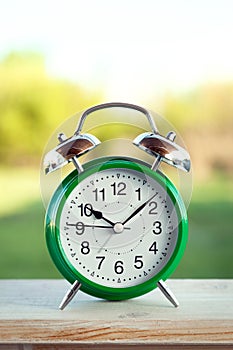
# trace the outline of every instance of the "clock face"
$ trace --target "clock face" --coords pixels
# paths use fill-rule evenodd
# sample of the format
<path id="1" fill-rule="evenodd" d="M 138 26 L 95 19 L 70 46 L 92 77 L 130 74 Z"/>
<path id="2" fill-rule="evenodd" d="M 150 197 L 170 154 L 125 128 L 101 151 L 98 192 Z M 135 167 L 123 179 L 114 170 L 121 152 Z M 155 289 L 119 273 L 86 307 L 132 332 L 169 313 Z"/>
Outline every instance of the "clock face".
<path id="1" fill-rule="evenodd" d="M 115 289 L 136 287 L 161 278 L 166 268 L 171 266 L 181 246 L 182 227 L 181 223 L 184 219 L 183 207 L 179 204 L 180 200 L 172 184 L 160 174 L 152 171 L 146 167 L 132 162 L 114 161 L 91 169 L 84 174 L 81 180 L 76 176 L 64 191 L 56 210 L 55 229 L 59 250 L 67 266 L 78 279 L 98 288 L 98 285 L 112 291 Z"/>

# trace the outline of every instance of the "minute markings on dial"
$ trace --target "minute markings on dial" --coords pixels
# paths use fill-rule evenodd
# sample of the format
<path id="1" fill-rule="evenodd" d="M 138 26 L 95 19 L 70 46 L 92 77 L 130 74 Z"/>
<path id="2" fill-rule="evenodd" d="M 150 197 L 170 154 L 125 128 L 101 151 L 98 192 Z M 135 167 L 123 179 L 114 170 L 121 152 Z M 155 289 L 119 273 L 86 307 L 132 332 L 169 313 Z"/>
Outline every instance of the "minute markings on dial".
<path id="1" fill-rule="evenodd" d="M 107 169 L 107 173 L 98 177 L 98 183 L 94 177 L 87 179 L 78 185 L 67 199 L 67 205 L 64 209 L 64 215 L 61 222 L 61 239 L 64 244 L 64 250 L 69 261 L 80 274 L 94 282 L 102 284 L 108 287 L 118 287 L 120 282 L 124 287 L 136 285 L 148 280 L 159 272 L 166 264 L 173 251 L 173 247 L 176 241 L 176 215 L 172 214 L 173 204 L 159 183 L 148 178 L 143 188 L 143 177 L 138 174 L 121 175 L 112 180 L 112 169 Z M 115 235 L 113 225 L 117 223 L 123 225 L 124 220 L 135 211 L 134 216 L 124 225 L 131 228 L 121 235 Z M 143 255 L 143 270 L 138 271 L 134 269 L 134 260 Z M 122 192 L 126 193 L 125 197 L 118 197 L 121 187 L 117 187 L 122 179 L 128 187 Z M 124 273 L 120 276 L 114 274 L 115 265 L 119 273 L 118 261 L 122 261 L 124 265 Z M 106 257 L 106 262 L 97 272 L 98 261 L 96 262 L 96 256 Z M 90 248 L 90 254 L 82 254 L 81 249 L 82 245 L 86 245 L 87 240 Z M 161 222 L 164 234 L 155 236 L 152 231 L 159 232 L 159 224 L 152 225 L 157 221 Z M 78 232 L 76 232 L 76 226 L 78 222 L 83 222 L 84 228 L 84 234 L 79 238 L 75 234 L 80 234 L 83 230 L 80 223 Z M 156 241 L 158 250 L 155 255 L 149 248 Z M 98 188 L 98 190 L 98 201 L 93 194 L 91 190 Z M 99 191 L 105 188 L 105 200 L 102 199 L 102 195 Z M 157 197 L 151 198 L 157 191 Z M 171 229 L 170 225 L 174 225 L 174 230 Z M 80 188 L 85 186 L 85 192 Z M 88 248 L 84 246 L 84 253 Z M 93 212 L 89 209 L 91 205 Z M 64 236 L 62 230 L 66 231 Z M 71 202 L 72 198 L 76 203 Z M 112 186 L 114 182 L 116 188 Z M 104 218 L 112 222 L 107 222 Z M 149 202 L 145 204 L 149 198 Z"/>

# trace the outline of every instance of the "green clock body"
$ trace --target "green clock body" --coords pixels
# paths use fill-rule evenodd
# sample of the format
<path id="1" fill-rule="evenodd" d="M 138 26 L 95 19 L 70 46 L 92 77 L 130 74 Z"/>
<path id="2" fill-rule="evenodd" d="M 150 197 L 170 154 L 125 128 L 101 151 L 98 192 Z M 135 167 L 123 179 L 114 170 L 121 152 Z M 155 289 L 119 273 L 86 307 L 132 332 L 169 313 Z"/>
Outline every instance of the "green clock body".
<path id="1" fill-rule="evenodd" d="M 45 228 L 47 245 L 51 256 L 58 269 L 71 284 L 77 279 L 81 284 L 81 290 L 91 295 L 105 299 L 116 300 L 129 299 L 146 293 L 157 287 L 158 280 L 166 280 L 177 266 L 183 254 L 187 242 L 188 226 L 186 210 L 183 202 L 177 190 L 170 180 L 161 172 L 151 170 L 149 165 L 136 159 L 113 157 L 104 157 L 89 162 L 84 165 L 84 171 L 79 174 L 76 169 L 66 177 L 57 189 L 52 197 L 46 213 Z"/>

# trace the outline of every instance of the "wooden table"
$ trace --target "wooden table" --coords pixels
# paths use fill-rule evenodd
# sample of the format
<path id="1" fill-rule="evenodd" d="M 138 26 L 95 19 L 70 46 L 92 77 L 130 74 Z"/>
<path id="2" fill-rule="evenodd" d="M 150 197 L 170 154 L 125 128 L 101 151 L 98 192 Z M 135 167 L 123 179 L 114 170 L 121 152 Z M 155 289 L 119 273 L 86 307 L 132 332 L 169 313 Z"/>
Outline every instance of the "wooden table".
<path id="1" fill-rule="evenodd" d="M 169 280 L 168 284 L 180 302 L 180 308 L 174 308 L 165 298 L 158 289 L 144 296 L 132 300 L 117 302 L 102 301 L 79 292 L 73 301 L 62 311 L 58 310 L 58 306 L 69 285 L 65 280 L 0 280 L 0 350 L 40 350 L 52 349 L 56 350 L 93 349 L 148 349 L 179 349 L 183 350 L 196 348 L 201 349 L 233 349 L 233 280 Z"/>

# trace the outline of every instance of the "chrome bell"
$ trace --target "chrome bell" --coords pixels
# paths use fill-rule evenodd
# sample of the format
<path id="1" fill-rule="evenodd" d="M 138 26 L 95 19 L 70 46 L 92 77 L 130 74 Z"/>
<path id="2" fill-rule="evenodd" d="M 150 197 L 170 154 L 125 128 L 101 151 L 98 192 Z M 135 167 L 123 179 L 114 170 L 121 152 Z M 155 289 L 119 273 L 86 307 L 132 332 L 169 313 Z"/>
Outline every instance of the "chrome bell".
<path id="1" fill-rule="evenodd" d="M 58 134 L 58 139 L 61 143 L 45 155 L 44 162 L 44 168 L 45 174 L 50 173 L 62 167 L 68 163 L 68 162 L 72 161 L 79 172 L 83 171 L 81 164 L 78 162 L 77 158 L 95 148 L 100 142 L 94 135 L 88 134 L 80 134 L 76 135 L 76 134 L 69 138 L 66 138 L 64 134 Z"/>
<path id="2" fill-rule="evenodd" d="M 174 141 L 176 134 L 173 132 L 169 132 L 167 136 L 165 137 L 157 133 L 146 132 L 141 134 L 134 139 L 133 144 L 149 154 L 157 158 L 152 166 L 152 170 L 157 170 L 159 163 L 163 161 L 175 167 L 188 172 L 190 169 L 190 157 L 188 153 L 185 149 L 178 145 Z"/>

